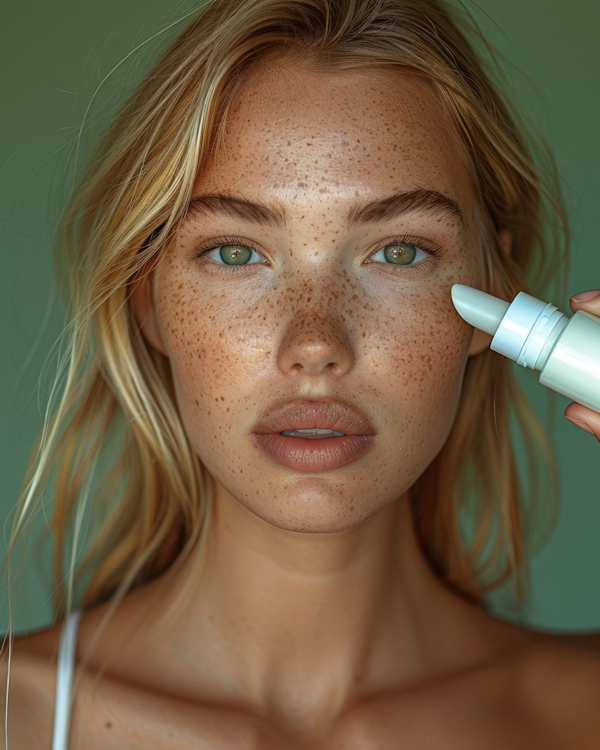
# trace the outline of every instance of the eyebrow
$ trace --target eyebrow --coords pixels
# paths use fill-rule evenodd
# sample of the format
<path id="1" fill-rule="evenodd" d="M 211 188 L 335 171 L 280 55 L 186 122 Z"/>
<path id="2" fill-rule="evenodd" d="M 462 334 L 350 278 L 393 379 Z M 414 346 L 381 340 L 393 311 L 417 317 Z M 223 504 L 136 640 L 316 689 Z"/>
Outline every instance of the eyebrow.
<path id="1" fill-rule="evenodd" d="M 400 192 L 387 197 L 357 204 L 351 208 L 346 219 L 346 224 L 349 229 L 361 224 L 385 222 L 413 211 L 442 214 L 464 223 L 463 212 L 455 201 L 437 191 L 419 188 L 406 192 Z M 240 219 L 245 222 L 281 228 L 285 227 L 286 219 L 283 209 L 275 205 L 268 205 L 258 201 L 251 201 L 243 198 L 217 193 L 212 193 L 191 198 L 186 214 L 199 217 L 209 214 L 220 214 Z"/>
<path id="2" fill-rule="evenodd" d="M 202 195 L 192 198 L 188 206 L 187 215 L 202 216 L 209 214 L 220 214 L 240 219 L 245 222 L 282 228 L 285 226 L 285 215 L 282 209 L 275 206 L 271 207 L 265 204 L 255 201 L 251 201 L 241 198 L 216 193 Z"/>
<path id="3" fill-rule="evenodd" d="M 359 224 L 384 222 L 396 218 L 413 211 L 442 214 L 464 223 L 463 213 L 458 204 L 450 198 L 437 191 L 419 188 L 408 192 L 402 192 L 394 194 L 389 197 L 355 205 L 350 211 L 347 218 L 347 227 L 351 228 Z"/>

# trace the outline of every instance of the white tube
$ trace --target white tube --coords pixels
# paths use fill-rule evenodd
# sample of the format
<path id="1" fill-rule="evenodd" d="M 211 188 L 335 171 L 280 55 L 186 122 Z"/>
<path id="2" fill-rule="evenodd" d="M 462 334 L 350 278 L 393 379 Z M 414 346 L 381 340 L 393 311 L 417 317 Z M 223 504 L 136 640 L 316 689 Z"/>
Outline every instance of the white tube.
<path id="1" fill-rule="evenodd" d="M 518 294 L 511 304 L 465 285 L 454 285 L 451 290 L 453 303 L 457 311 L 466 322 L 493 335 L 490 348 L 526 367 L 540 371 L 540 383 L 600 413 L 600 318 L 580 310 L 568 319 L 555 307 L 522 292 Z"/>

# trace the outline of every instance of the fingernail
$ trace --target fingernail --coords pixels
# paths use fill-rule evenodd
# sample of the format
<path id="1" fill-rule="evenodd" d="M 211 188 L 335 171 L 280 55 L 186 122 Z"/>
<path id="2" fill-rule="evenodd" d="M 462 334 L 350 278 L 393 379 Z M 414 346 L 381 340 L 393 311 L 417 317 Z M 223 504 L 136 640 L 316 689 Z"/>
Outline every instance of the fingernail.
<path id="1" fill-rule="evenodd" d="M 578 302 L 582 302 L 587 301 L 596 297 L 600 295 L 600 290 L 591 290 L 580 293 L 571 297 L 571 300 Z"/>
<path id="2" fill-rule="evenodd" d="M 588 426 L 588 424 L 581 420 L 569 418 L 570 417 L 565 417 L 571 422 L 587 432 L 591 434 L 594 434 L 592 429 Z"/>

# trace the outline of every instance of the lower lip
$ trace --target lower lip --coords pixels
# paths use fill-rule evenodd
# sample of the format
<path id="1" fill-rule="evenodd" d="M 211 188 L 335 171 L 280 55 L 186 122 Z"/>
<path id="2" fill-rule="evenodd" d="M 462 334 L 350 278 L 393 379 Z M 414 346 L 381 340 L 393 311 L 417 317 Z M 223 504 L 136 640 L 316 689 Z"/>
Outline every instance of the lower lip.
<path id="1" fill-rule="evenodd" d="M 333 470 L 350 464 L 362 458 L 373 446 L 376 440 L 376 435 L 348 435 L 319 439 L 309 439 L 283 435 L 279 433 L 258 434 L 254 433 L 251 437 L 255 445 L 259 448 L 273 461 L 288 468 L 306 472 L 315 472 Z"/>

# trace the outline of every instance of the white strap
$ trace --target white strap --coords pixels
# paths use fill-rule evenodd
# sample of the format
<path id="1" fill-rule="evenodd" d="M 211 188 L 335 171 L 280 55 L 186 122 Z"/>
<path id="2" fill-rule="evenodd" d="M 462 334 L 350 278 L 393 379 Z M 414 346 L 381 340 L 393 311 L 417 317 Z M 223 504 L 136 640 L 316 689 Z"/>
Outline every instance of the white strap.
<path id="1" fill-rule="evenodd" d="M 82 611 L 74 611 L 63 625 L 60 638 L 57 671 L 54 728 L 52 750 L 68 750 L 71 706 L 71 696 L 74 668 L 78 632 Z"/>

